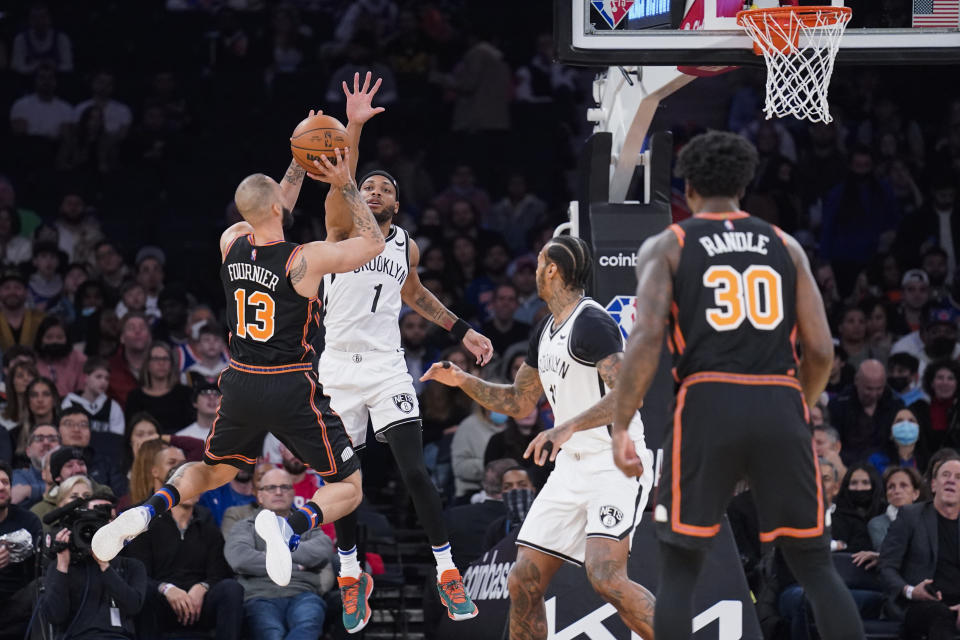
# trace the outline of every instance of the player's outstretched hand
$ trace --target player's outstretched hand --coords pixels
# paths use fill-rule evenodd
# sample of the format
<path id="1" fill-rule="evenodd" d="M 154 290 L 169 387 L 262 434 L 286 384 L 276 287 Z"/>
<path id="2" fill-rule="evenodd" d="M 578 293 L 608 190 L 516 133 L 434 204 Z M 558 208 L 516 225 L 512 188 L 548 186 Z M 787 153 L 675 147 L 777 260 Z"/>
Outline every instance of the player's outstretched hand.
<path id="1" fill-rule="evenodd" d="M 554 428 L 538 433 L 536 437 L 531 441 L 523 455 L 524 460 L 532 456 L 534 463 L 540 466 L 545 465 L 548 460 L 551 462 L 555 460 L 563 444 L 571 438 L 573 432 L 570 428 L 562 426 L 556 426 Z"/>
<path id="2" fill-rule="evenodd" d="M 644 468 L 633 441 L 630 437 L 629 431 L 624 430 L 619 430 L 613 432 L 612 439 L 614 462 L 618 468 L 629 477 L 639 477 L 643 475 Z"/>
<path id="3" fill-rule="evenodd" d="M 348 122 L 363 124 L 374 116 L 385 111 L 385 107 L 372 107 L 371 102 L 381 85 L 382 79 L 378 77 L 371 88 L 370 83 L 372 76 L 371 71 L 366 71 L 362 89 L 359 84 L 359 73 L 354 73 L 353 86 L 353 92 L 350 91 L 346 81 L 342 82 L 342 88 L 346 97 L 346 110 Z"/>
<path id="4" fill-rule="evenodd" d="M 420 378 L 421 382 L 433 380 L 445 385 L 459 387 L 466 378 L 466 374 L 456 365 L 447 360 L 444 360 L 433 364 Z"/>
<path id="5" fill-rule="evenodd" d="M 350 167 L 349 162 L 350 152 L 350 148 L 344 148 L 341 154 L 341 149 L 335 148 L 336 164 L 333 164 L 325 155 L 321 156 L 320 160 L 314 160 L 313 163 L 317 170 L 316 174 L 308 171 L 308 175 L 315 180 L 329 183 L 332 187 L 339 188 L 354 181 L 350 173 Z"/>
<path id="6" fill-rule="evenodd" d="M 476 361 L 478 365 L 482 366 L 486 364 L 492 359 L 494 351 L 492 343 L 488 338 L 470 328 L 464 336 L 462 342 L 467 349 L 476 357 Z"/>

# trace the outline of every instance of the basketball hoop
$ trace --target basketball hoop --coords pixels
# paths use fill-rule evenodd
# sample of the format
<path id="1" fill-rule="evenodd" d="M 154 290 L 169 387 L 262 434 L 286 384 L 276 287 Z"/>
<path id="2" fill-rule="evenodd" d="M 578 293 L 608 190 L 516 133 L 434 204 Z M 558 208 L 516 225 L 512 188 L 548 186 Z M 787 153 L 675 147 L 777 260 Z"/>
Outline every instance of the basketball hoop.
<path id="1" fill-rule="evenodd" d="M 765 115 L 767 119 L 791 115 L 814 122 L 832 122 L 827 95 L 840 40 L 851 17 L 851 9 L 847 7 L 830 7 L 789 6 L 785 7 L 739 11 L 736 22 L 753 38 L 755 54 L 764 56 L 767 68 Z"/>

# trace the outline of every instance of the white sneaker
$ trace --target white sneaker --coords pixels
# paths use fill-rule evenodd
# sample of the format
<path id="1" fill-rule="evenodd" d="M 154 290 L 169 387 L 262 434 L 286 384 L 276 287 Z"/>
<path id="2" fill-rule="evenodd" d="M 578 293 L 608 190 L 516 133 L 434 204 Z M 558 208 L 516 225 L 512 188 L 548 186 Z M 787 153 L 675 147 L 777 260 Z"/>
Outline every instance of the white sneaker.
<path id="1" fill-rule="evenodd" d="M 151 518 L 149 510 L 144 506 L 138 506 L 123 512 L 111 522 L 103 526 L 95 532 L 91 542 L 91 548 L 95 556 L 101 561 L 108 562 L 116 556 L 127 542 L 146 530 L 149 525 Z"/>
<path id="2" fill-rule="evenodd" d="M 289 546 L 289 541 L 293 533 L 285 519 L 278 516 L 268 509 L 262 509 L 255 519 L 255 532 L 266 542 L 266 571 L 273 582 L 280 586 L 286 586 L 290 582 L 292 570 L 292 556 Z"/>

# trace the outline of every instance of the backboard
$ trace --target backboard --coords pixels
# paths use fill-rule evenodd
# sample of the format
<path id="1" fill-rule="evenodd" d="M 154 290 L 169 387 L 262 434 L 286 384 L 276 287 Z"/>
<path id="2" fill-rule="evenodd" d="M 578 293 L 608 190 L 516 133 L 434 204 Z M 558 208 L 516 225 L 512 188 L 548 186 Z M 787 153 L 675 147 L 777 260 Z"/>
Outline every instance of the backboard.
<path id="1" fill-rule="evenodd" d="M 841 41 L 837 61 L 841 64 L 952 64 L 960 62 L 960 0 L 775 0 L 655 0 L 554 0 L 554 26 L 559 60 L 564 63 L 591 66 L 681 65 L 688 66 L 759 65 L 764 61 L 752 52 L 752 40 L 736 23 L 735 15 L 740 9 L 784 5 L 826 5 L 851 7 L 853 16 Z"/>

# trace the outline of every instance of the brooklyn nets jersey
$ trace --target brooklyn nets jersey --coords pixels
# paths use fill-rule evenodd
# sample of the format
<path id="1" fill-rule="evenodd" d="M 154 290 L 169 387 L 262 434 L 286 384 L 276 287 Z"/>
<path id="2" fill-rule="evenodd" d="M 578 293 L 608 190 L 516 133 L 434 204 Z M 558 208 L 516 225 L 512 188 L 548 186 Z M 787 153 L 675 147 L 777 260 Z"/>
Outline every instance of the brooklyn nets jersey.
<path id="1" fill-rule="evenodd" d="M 609 391 L 595 366 L 606 357 L 623 351 L 624 344 L 618 325 L 598 303 L 589 298 L 583 298 L 560 326 L 554 328 L 553 315 L 548 316 L 535 327 L 531 335 L 526 361 L 529 366 L 537 368 L 544 391 L 553 409 L 556 424 L 560 424 L 584 411 L 600 400 Z M 569 453 L 591 453 L 611 450 L 610 424 L 575 433 L 562 448 Z M 630 435 L 641 450 L 645 448 L 642 422 L 638 412 L 629 426 Z"/>
<path id="2" fill-rule="evenodd" d="M 670 227 L 681 246 L 681 256 L 674 279 L 671 327 L 668 344 L 674 354 L 676 378 L 680 380 L 701 370 L 736 373 L 794 375 L 798 366 L 794 346 L 796 335 L 796 269 L 778 228 L 743 212 L 720 214 L 701 214 Z"/>
<path id="3" fill-rule="evenodd" d="M 404 229 L 394 226 L 386 236 L 384 250 L 370 262 L 351 272 L 324 276 L 320 297 L 323 298 L 325 339 L 325 347 L 345 351 L 397 351 L 400 346 L 399 315 L 402 303 L 401 290 L 410 269 L 410 237 Z"/>
<path id="4" fill-rule="evenodd" d="M 306 299 L 294 290 L 288 279 L 288 274 L 303 246 L 281 241 L 258 245 L 252 244 L 253 235 L 245 235 L 235 239 L 228 250 L 220 272 L 227 304 L 227 318 L 231 334 L 229 345 L 231 359 L 249 365 L 274 366 L 306 362 L 313 351 L 309 343 L 312 327 L 312 309 L 316 299 Z"/>

